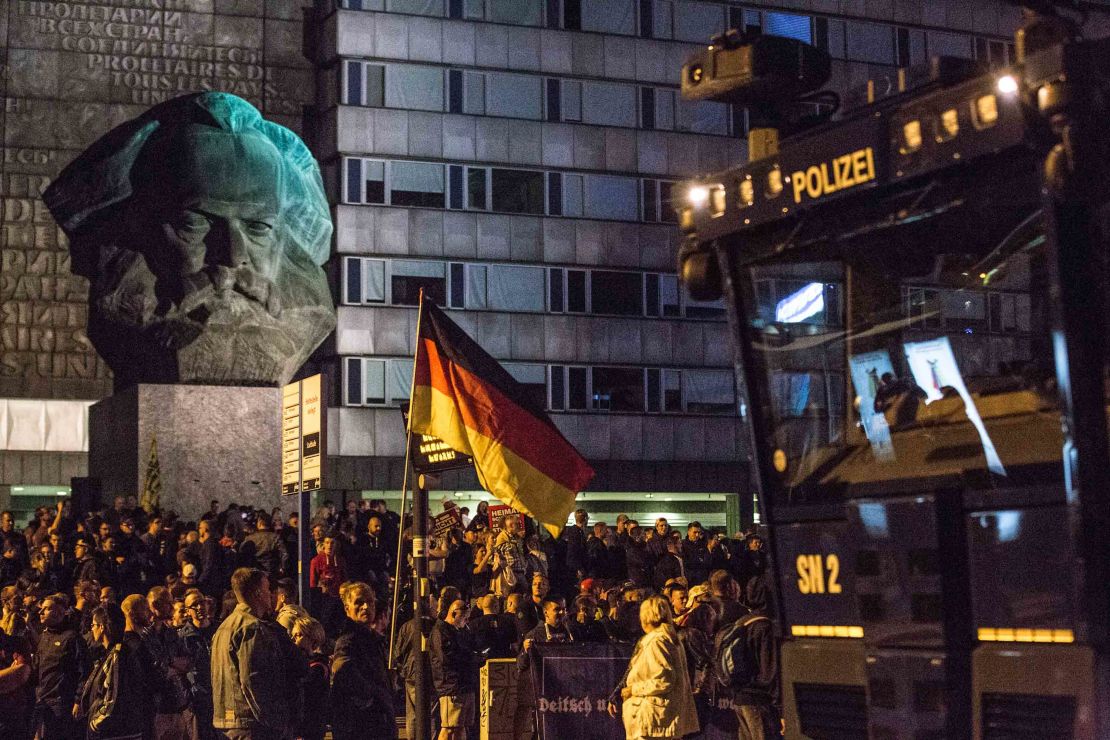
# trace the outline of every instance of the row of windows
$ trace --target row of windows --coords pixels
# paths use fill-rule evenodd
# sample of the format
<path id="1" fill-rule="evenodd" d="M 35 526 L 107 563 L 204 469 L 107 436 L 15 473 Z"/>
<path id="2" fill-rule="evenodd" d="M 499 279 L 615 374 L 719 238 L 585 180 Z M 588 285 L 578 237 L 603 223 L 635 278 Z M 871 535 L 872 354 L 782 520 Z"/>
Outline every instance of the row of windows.
<path id="1" fill-rule="evenodd" d="M 737 411 L 734 377 L 730 370 L 643 368 L 553 365 L 507 362 L 502 365 L 526 390 L 536 404 L 552 411 L 579 411 L 735 415 Z M 395 407 L 408 399 L 411 386 L 412 359 L 346 357 L 343 364 L 344 406 Z"/>
<path id="2" fill-rule="evenodd" d="M 864 21 L 846 20 L 688 0 L 677 3 L 672 0 L 473 0 L 340 0 L 343 8 L 378 10 L 503 23 L 676 40 L 702 44 L 729 27 L 797 38 L 827 50 L 834 58 L 878 64 L 905 66 L 924 62 L 929 56 L 948 55 L 977 59 L 993 66 L 1009 64 L 1014 57 L 1012 45 L 1000 40 L 957 33 L 921 30 Z"/>
<path id="3" fill-rule="evenodd" d="M 598 269 L 583 269 L 529 265 L 447 262 L 435 260 L 392 260 L 362 257 L 345 257 L 343 263 L 343 303 L 347 305 L 375 305 L 416 306 L 421 288 L 437 304 L 456 309 L 642 317 L 719 319 L 725 317 L 722 301 L 704 302 L 692 300 L 679 290 L 677 275 Z"/>
<path id="4" fill-rule="evenodd" d="M 343 159 L 343 203 L 443 208 L 525 214 L 580 217 L 623 221 L 676 222 L 676 215 L 671 204 L 673 181 L 610 175 L 578 174 L 513 168 L 459 165 L 409 161 L 392 161 L 349 157 Z"/>
<path id="5" fill-rule="evenodd" d="M 968 334 L 985 331 L 996 333 L 1029 333 L 1031 325 L 1031 303 L 1029 294 L 995 291 L 948 290 L 930 287 L 904 286 L 902 292 L 904 315 L 911 320 L 910 328 L 958 331 Z M 755 283 L 757 310 L 762 324 L 789 323 L 836 327 L 843 326 L 842 287 L 839 283 L 780 278 L 758 279 Z"/>
<path id="6" fill-rule="evenodd" d="M 924 329 L 936 329 L 962 332 L 968 334 L 984 331 L 996 333 L 1027 333 L 1031 331 L 1032 311 L 1030 295 L 1018 293 L 949 290 L 921 287 L 903 287 L 904 315 L 913 320 L 910 327 Z"/>
<path id="7" fill-rule="evenodd" d="M 493 116 L 535 120 L 578 122 L 596 125 L 727 135 L 731 132 L 733 115 L 729 105 L 707 101 L 684 101 L 675 89 L 621 83 L 544 77 L 534 75 L 441 68 L 437 66 L 408 64 L 381 64 L 348 59 L 344 64 L 341 85 L 342 104 Z"/>

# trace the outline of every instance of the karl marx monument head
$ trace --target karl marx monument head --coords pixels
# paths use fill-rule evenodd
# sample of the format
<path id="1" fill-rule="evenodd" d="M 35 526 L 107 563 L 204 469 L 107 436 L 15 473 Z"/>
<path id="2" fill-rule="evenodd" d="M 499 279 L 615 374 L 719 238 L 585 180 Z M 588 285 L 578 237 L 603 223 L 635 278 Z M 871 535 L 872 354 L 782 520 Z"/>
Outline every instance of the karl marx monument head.
<path id="1" fill-rule="evenodd" d="M 114 372 L 118 389 L 138 382 L 272 385 L 285 384 L 335 326 L 335 310 L 322 267 L 329 254 L 332 226 L 318 165 L 297 134 L 264 119 L 252 104 L 226 93 L 202 93 L 173 99 L 110 131 L 65 168 L 44 195 L 46 204 L 69 238 L 74 271 L 91 279 L 88 337 Z"/>

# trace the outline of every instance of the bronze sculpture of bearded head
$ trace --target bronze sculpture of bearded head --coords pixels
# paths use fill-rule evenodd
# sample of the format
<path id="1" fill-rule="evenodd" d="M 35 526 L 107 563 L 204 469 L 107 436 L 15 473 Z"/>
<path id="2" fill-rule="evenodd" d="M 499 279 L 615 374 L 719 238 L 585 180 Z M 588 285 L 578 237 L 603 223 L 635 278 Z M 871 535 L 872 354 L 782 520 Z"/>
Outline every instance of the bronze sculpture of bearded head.
<path id="1" fill-rule="evenodd" d="M 332 226 L 318 165 L 300 139 L 290 130 L 263 119 L 250 103 L 227 93 L 203 93 L 170 100 L 109 132 L 73 161 L 43 195 L 47 205 L 69 238 L 74 271 L 90 279 L 89 337 L 123 388 L 137 382 L 278 385 L 286 383 L 335 326 L 335 309 L 321 265 L 328 259 Z"/>

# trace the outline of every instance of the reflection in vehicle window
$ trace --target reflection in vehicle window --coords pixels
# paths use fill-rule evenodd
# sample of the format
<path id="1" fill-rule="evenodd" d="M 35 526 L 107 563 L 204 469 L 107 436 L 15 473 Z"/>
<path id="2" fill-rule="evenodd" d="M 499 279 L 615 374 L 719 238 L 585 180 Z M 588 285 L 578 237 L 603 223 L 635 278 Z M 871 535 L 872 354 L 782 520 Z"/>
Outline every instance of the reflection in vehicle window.
<path id="1" fill-rule="evenodd" d="M 1029 227 L 1012 234 L 1002 243 L 973 247 L 955 240 L 903 240 L 885 250 L 827 246 L 740 268 L 757 365 L 756 385 L 762 384 L 766 439 L 786 456 L 778 503 L 823 503 L 839 500 L 850 488 L 899 483 L 899 490 L 923 490 L 949 478 L 974 487 L 1008 487 L 1059 479 L 1062 442 L 1047 318 L 1047 282 L 1043 260 L 1044 240 L 1033 216 Z"/>

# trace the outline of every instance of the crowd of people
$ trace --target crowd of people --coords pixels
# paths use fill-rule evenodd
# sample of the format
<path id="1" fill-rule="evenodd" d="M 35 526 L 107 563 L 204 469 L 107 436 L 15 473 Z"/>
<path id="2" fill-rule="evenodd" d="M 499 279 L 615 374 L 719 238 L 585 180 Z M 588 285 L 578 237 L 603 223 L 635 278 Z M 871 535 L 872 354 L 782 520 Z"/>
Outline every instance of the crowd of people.
<path id="1" fill-rule="evenodd" d="M 411 525 L 379 500 L 348 501 L 343 508 L 326 502 L 305 525 L 310 531 L 309 596 L 300 604 L 294 579 L 299 571 L 298 516 L 214 502 L 198 521 L 185 521 L 169 511 L 143 511 L 132 498 L 117 497 L 105 511 L 75 513 L 68 502 L 37 511 L 26 527 L 18 527 L 10 511 L 0 515 L 0 737 L 14 740 L 255 738 L 393 738 L 402 714 L 410 728 L 424 710 L 434 738 L 477 738 L 478 671 L 486 658 L 515 658 L 519 676 L 514 735 L 526 739 L 535 733 L 536 698 L 529 668 L 535 644 L 548 642 L 625 643 L 635 646 L 627 673 L 608 700 L 611 714 L 621 716 L 629 737 L 696 737 L 721 715 L 707 711 L 726 697 L 733 711 L 728 729 L 742 739 L 778 735 L 780 710 L 775 644 L 766 614 L 768 592 L 762 541 L 752 532 L 732 538 L 709 536 L 697 521 L 678 533 L 662 518 L 647 527 L 622 514 L 611 527 L 581 511 L 557 539 L 526 517 L 514 515 L 492 521 L 484 501 L 474 513 L 458 508 L 428 547 L 431 589 L 424 620 L 415 619 L 408 568 L 395 569 L 398 553 L 410 553 Z M 747 672 L 741 685 L 721 676 L 721 656 L 739 644 Z M 430 705 L 418 710 L 416 679 L 423 672 Z"/>

